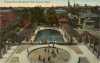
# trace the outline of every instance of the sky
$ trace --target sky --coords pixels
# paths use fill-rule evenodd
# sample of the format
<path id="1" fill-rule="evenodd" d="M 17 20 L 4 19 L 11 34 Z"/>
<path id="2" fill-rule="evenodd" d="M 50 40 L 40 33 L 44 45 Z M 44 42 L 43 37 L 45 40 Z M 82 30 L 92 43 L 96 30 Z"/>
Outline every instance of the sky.
<path id="1" fill-rule="evenodd" d="M 22 2 L 30 2 L 28 3 L 34 2 L 38 2 L 36 3 L 43 2 L 48 2 L 61 3 L 67 5 L 68 0 L 0 0 L 0 2 L 11 2 L 9 3 L 13 2 L 11 3 Z M 79 4 L 82 5 L 86 4 L 91 5 L 100 5 L 100 0 L 69 0 L 72 5 L 74 2 Z"/>

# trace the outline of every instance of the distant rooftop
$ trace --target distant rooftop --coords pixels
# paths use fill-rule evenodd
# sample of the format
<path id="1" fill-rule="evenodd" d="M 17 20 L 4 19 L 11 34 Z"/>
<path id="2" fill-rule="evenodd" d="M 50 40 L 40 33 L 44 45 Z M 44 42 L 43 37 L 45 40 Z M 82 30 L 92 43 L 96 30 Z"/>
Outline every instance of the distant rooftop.
<path id="1" fill-rule="evenodd" d="M 63 9 L 59 8 L 61 9 L 55 9 L 56 13 L 59 13 L 57 14 L 62 13 L 66 13 L 66 11 L 67 10 Z"/>
<path id="2" fill-rule="evenodd" d="M 14 12 L 13 11 L 12 9 L 0 9 L 0 13 L 10 12 Z"/>
<path id="3" fill-rule="evenodd" d="M 91 12 L 80 12 L 80 16 L 83 18 L 90 17 L 100 17 L 99 15 Z"/>

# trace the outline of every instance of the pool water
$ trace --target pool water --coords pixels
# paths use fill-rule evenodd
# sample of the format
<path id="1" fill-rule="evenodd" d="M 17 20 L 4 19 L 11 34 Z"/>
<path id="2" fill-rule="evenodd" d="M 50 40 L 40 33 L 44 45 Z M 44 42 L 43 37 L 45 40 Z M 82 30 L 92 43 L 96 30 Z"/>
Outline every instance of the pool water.
<path id="1" fill-rule="evenodd" d="M 41 30 L 37 32 L 37 34 L 35 38 L 35 42 L 42 42 L 42 43 L 46 41 L 50 42 L 48 43 L 52 42 L 63 43 L 64 41 L 63 37 L 59 31 L 48 29 L 44 29 L 46 30 Z"/>

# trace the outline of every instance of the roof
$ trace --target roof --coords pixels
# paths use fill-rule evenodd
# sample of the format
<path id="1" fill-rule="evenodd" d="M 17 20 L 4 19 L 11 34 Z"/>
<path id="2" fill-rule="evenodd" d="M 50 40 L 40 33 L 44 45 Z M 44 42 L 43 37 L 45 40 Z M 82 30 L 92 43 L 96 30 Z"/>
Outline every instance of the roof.
<path id="1" fill-rule="evenodd" d="M 93 23 L 97 20 L 88 19 L 85 19 L 84 22 L 89 22 Z"/>
<path id="2" fill-rule="evenodd" d="M 92 17 L 100 17 L 99 15 L 91 12 L 80 12 L 80 16 L 81 18 Z"/>
<path id="3" fill-rule="evenodd" d="M 67 11 L 65 9 L 59 8 L 54 10 L 57 12 L 55 13 L 66 13 Z"/>
<path id="4" fill-rule="evenodd" d="M 7 12 L 5 13 L 13 12 L 13 10 L 11 9 L 0 9 L 0 13 L 4 13 Z"/>

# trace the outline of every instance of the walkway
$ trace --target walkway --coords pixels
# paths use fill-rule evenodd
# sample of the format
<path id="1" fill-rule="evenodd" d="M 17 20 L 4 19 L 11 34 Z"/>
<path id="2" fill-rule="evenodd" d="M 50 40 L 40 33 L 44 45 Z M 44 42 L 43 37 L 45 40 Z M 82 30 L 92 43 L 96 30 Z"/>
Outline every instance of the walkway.
<path id="1" fill-rule="evenodd" d="M 93 55 L 92 52 L 90 52 L 86 46 L 82 45 L 73 46 L 59 45 L 55 45 L 55 47 L 61 48 L 67 51 L 69 51 L 67 52 L 71 54 L 71 57 L 68 63 L 77 63 L 80 56 L 81 57 L 86 58 L 89 62 L 90 63 L 100 63 L 97 59 L 96 56 Z M 6 60 L 2 61 L 0 59 L 0 63 L 26 63 L 30 63 L 29 58 L 27 55 L 28 55 L 27 50 L 28 47 L 28 51 L 32 51 L 34 49 L 42 47 L 46 47 L 49 45 L 36 45 L 32 46 L 28 45 L 22 45 L 24 46 L 20 46 L 16 48 L 17 53 L 16 51 L 15 53 L 15 49 L 12 49 L 14 53 L 11 55 L 7 57 L 9 58 L 3 58 Z M 78 47 L 77 50 L 79 49 L 83 52 L 80 54 L 76 53 L 76 51 L 72 48 L 76 48 L 74 47 Z M 7 61 L 8 62 L 6 62 L 6 61 Z"/>
<path id="2" fill-rule="evenodd" d="M 14 53 L 17 47 L 18 46 L 12 46 L 10 50 L 7 51 L 7 54 L 4 55 L 2 59 L 0 59 L 0 63 L 7 63 L 11 56 L 14 56 L 12 55 L 16 53 Z"/>

